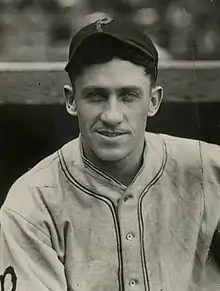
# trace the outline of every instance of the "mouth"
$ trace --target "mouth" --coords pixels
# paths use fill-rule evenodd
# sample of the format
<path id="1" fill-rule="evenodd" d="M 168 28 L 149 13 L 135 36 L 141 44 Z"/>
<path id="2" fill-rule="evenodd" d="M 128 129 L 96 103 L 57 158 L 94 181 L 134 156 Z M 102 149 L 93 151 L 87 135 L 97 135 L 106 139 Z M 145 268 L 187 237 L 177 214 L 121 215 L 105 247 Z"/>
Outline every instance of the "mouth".
<path id="1" fill-rule="evenodd" d="M 116 132 L 102 131 L 97 131 L 97 133 L 103 136 L 110 138 L 114 138 L 122 136 L 128 133 L 126 132 Z"/>

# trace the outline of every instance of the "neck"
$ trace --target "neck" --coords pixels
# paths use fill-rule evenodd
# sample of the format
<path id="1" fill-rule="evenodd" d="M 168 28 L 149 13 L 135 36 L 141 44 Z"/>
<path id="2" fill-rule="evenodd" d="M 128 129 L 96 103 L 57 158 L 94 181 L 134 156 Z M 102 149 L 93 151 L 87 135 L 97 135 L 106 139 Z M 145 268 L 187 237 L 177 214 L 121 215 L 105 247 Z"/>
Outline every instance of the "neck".
<path id="1" fill-rule="evenodd" d="M 143 163 L 143 158 L 144 142 L 143 140 L 136 148 L 133 152 L 122 160 L 116 161 L 104 161 L 100 159 L 93 153 L 89 152 L 85 149 L 84 148 L 84 153 L 86 157 L 87 158 L 97 167 L 104 172 L 111 176 L 115 179 L 121 183 L 126 186 L 130 186 L 129 185 L 137 174 Z"/>

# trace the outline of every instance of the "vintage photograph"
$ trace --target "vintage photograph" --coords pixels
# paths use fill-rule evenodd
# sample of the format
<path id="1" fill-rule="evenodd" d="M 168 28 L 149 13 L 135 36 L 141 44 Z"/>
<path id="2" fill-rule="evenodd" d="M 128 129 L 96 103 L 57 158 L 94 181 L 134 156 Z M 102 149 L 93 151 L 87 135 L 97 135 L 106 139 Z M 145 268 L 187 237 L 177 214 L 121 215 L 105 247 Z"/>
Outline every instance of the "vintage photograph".
<path id="1" fill-rule="evenodd" d="M 220 291 L 220 0 L 5 0 L 0 0 L 0 239 L 0 291 Z"/>

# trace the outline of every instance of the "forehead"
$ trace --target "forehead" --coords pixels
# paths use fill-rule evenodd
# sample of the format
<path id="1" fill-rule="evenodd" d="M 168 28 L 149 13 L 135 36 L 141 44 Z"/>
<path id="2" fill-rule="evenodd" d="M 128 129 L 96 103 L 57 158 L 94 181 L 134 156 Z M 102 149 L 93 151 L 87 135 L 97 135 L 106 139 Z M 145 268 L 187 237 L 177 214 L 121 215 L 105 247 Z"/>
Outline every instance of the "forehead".
<path id="1" fill-rule="evenodd" d="M 79 89 L 79 90 L 84 88 L 93 86 L 100 87 L 104 87 L 117 88 L 135 85 L 135 86 L 144 87 L 147 85 L 150 86 L 150 78 L 145 73 L 144 68 L 136 65 L 128 61 L 124 60 L 117 59 L 113 59 L 107 63 L 101 64 L 96 64 L 85 68 L 80 75 L 76 78 L 75 83 L 75 87 Z"/>

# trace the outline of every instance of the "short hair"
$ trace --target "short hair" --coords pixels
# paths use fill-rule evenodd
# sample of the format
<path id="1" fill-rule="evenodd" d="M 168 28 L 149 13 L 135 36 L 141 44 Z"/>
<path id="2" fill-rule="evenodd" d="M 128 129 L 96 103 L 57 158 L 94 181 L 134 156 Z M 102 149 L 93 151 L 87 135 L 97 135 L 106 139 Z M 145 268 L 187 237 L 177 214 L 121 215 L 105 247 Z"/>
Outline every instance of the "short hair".
<path id="1" fill-rule="evenodd" d="M 106 63 L 110 61 L 114 58 L 120 58 L 118 59 L 129 61 L 138 66 L 142 66 L 144 68 L 145 72 L 150 78 L 151 84 L 154 85 L 156 81 L 157 75 L 157 63 L 149 57 L 143 52 L 139 49 L 131 45 L 122 42 L 111 36 L 105 35 L 94 35 L 84 41 L 76 51 L 72 65 L 68 72 L 72 85 L 74 85 L 76 79 L 85 68 L 97 64 L 102 64 Z"/>

